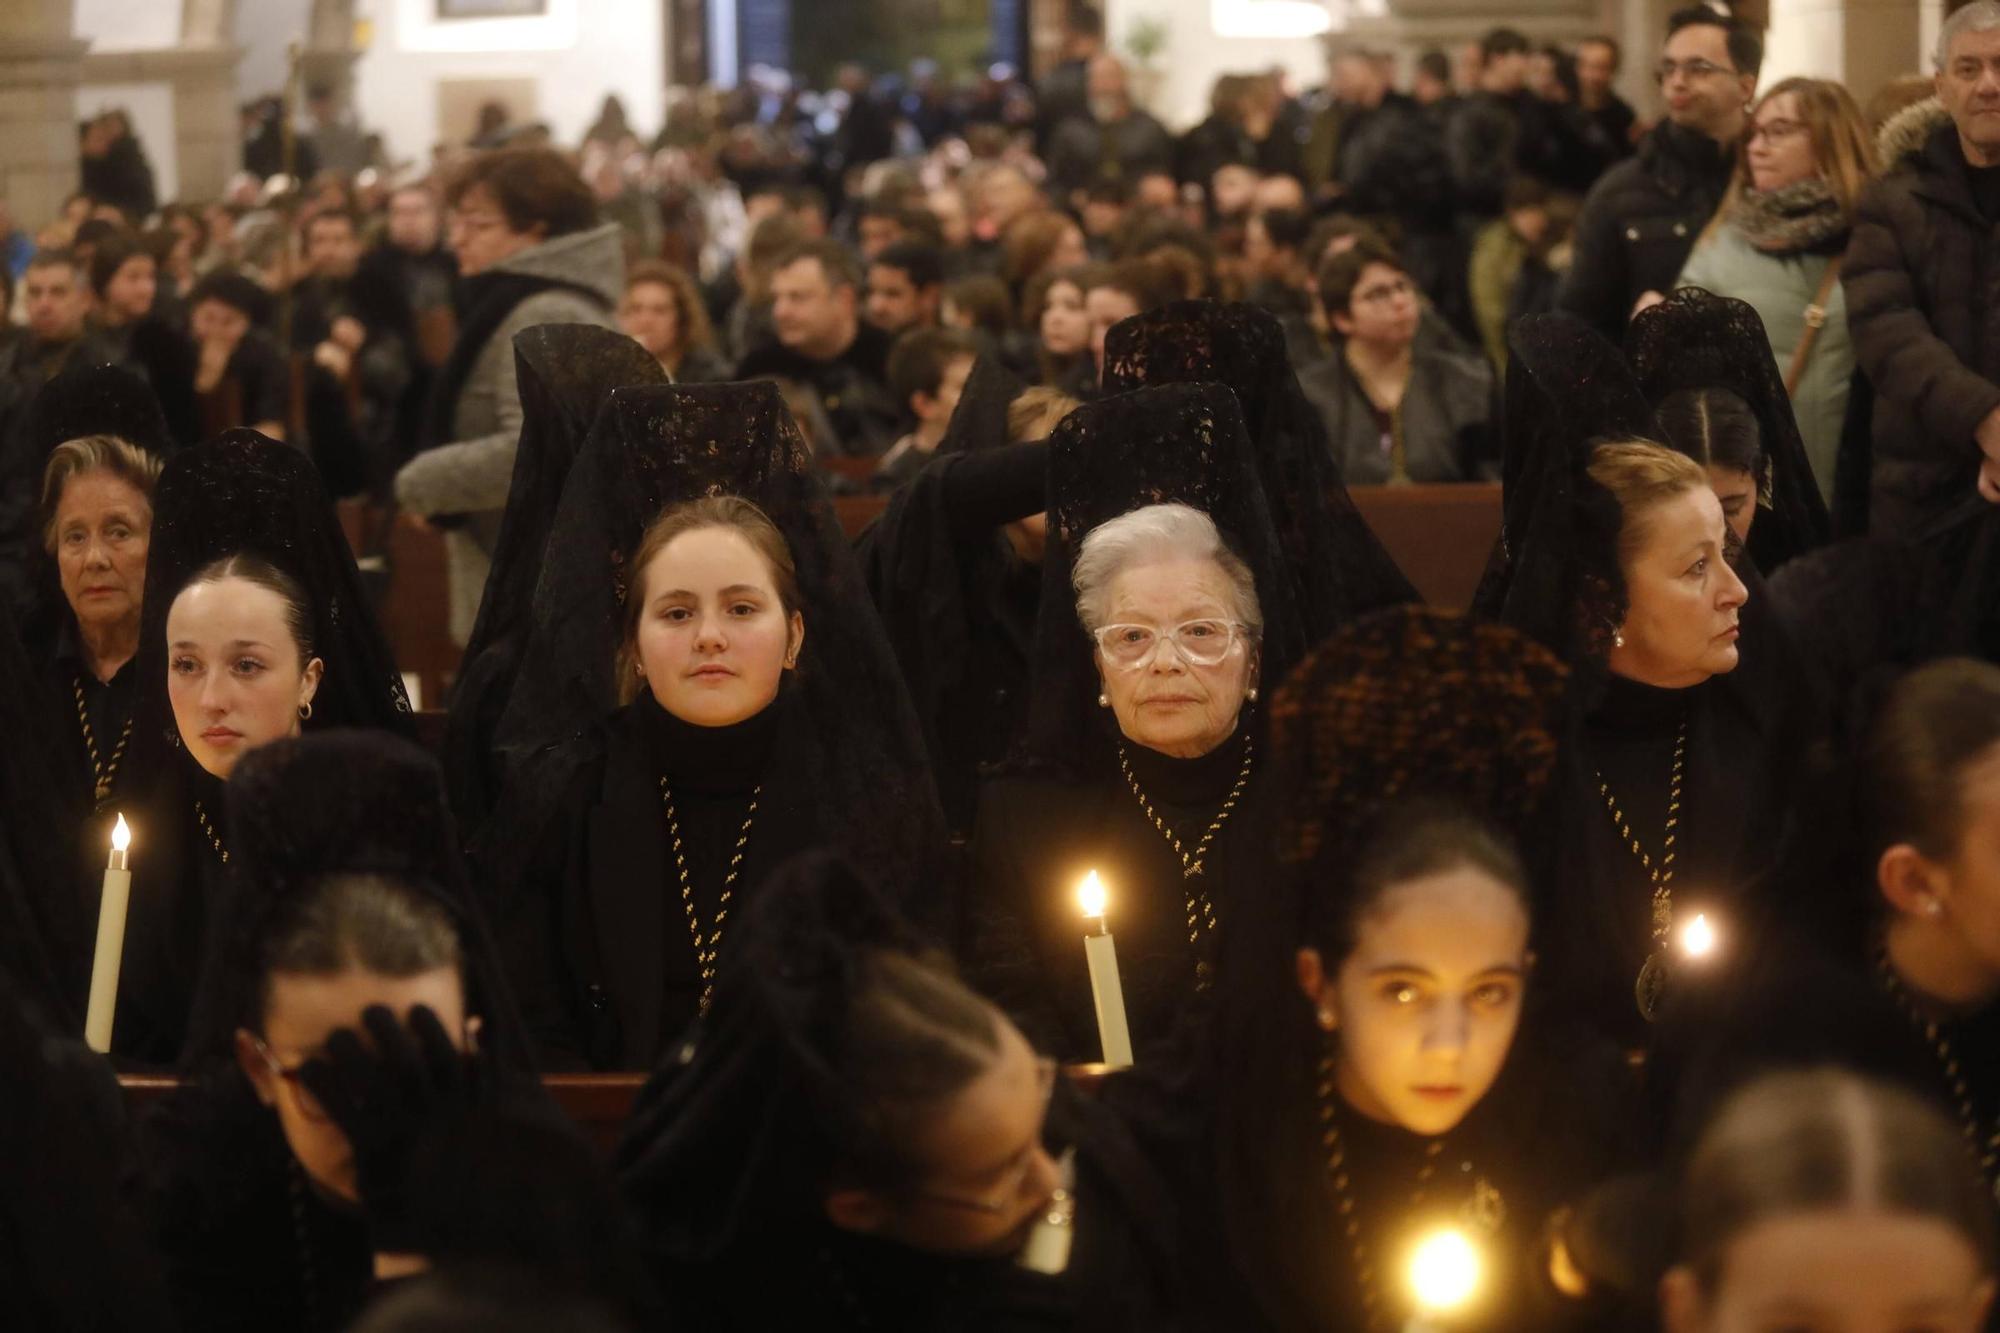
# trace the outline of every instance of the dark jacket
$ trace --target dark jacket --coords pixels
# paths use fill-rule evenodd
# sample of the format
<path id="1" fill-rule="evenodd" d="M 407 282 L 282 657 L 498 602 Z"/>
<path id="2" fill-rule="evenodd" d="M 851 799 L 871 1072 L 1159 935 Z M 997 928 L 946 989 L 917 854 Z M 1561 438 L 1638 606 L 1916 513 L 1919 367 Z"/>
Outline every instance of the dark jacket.
<path id="1" fill-rule="evenodd" d="M 1493 373 L 1481 357 L 1419 348 L 1415 351 L 1400 413 L 1405 475 L 1411 482 L 1432 483 L 1478 480 L 1489 473 L 1498 451 L 1493 447 Z M 1372 406 L 1342 355 L 1335 354 L 1298 372 L 1300 385 L 1324 421 L 1336 465 L 1346 485 L 1380 485 L 1393 481 L 1388 439 Z"/>
<path id="2" fill-rule="evenodd" d="M 1842 276 L 1856 361 L 1875 389 L 1870 530 L 1912 537 L 1974 493 L 1980 454 L 1973 432 L 2000 404 L 2000 267 L 1994 264 L 1993 224 L 1978 212 L 1954 125 L 1933 102 L 1884 128 L 1884 146 L 1904 147 L 1889 174 L 1873 183 L 1861 199 Z"/>
<path id="3" fill-rule="evenodd" d="M 1413 232 L 1450 229 L 1453 204 L 1453 180 L 1443 141 L 1422 109 L 1409 97 L 1391 92 L 1376 108 L 1345 111 L 1334 156 L 1333 175 L 1342 191 L 1342 208 L 1363 216 L 1393 217 L 1406 237 Z"/>
<path id="4" fill-rule="evenodd" d="M 1620 341 L 1634 303 L 1647 291 L 1669 292 L 1694 244 L 1725 194 L 1735 159 L 1734 152 L 1691 130 L 1664 121 L 1644 139 L 1636 156 L 1610 168 L 1587 195 L 1575 228 L 1574 258 L 1558 299 L 1559 307 L 1586 319 L 1615 341 Z"/>
<path id="5" fill-rule="evenodd" d="M 1540 136 L 1534 122 L 1539 108 L 1527 92 L 1509 95 L 1480 91 L 1466 96 L 1451 114 L 1445 129 L 1447 150 L 1460 212 L 1477 220 L 1499 216 L 1507 181 L 1525 165 L 1521 160 L 1522 146 L 1536 142 Z"/>
<path id="6" fill-rule="evenodd" d="M 1066 203 L 1071 193 L 1101 181 L 1135 182 L 1149 173 L 1175 171 L 1175 141 L 1161 123 L 1147 112 L 1135 108 L 1122 120 L 1106 124 L 1090 119 L 1073 118 L 1061 125 L 1052 137 L 1047 153 L 1049 187 L 1059 202 Z"/>

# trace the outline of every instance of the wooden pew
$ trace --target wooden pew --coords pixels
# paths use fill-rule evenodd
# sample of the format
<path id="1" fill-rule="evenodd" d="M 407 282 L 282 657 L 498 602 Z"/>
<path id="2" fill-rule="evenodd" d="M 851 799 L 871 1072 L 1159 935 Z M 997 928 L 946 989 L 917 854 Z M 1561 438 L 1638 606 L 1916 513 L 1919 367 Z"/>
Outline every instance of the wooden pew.
<path id="1" fill-rule="evenodd" d="M 1415 485 L 1392 487 L 1353 487 L 1350 492 L 1358 509 L 1428 604 L 1443 609 L 1462 611 L 1468 607 L 1500 530 L 1501 516 L 1500 486 L 1496 483 Z"/>

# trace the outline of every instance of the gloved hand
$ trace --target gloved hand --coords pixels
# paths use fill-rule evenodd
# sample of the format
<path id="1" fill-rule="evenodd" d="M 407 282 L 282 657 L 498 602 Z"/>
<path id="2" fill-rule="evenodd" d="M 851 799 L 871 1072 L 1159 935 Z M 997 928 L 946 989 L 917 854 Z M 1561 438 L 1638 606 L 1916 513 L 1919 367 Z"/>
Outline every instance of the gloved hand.
<path id="1" fill-rule="evenodd" d="M 361 1017 L 371 1048 L 351 1029 L 340 1029 L 327 1040 L 325 1054 L 305 1063 L 299 1079 L 347 1137 L 353 1149 L 359 1194 L 376 1253 L 428 1254 L 437 1239 L 411 1188 L 412 1171 L 425 1147 L 449 1136 L 489 1094 L 492 1081 L 486 1061 L 475 1053 L 458 1051 L 434 1012 L 423 1005 L 412 1010 L 407 1028 L 386 1007 L 370 1006 Z"/>

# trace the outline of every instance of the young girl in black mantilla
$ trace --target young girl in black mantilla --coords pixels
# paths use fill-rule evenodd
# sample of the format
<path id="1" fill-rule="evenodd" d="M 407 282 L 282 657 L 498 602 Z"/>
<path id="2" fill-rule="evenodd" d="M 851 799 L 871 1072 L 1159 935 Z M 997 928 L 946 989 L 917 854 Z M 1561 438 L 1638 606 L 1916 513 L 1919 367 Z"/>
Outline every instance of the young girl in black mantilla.
<path id="1" fill-rule="evenodd" d="M 1556 1216 L 1620 1154 L 1623 1077 L 1616 1052 L 1571 1037 L 1527 1006 L 1535 966 L 1528 882 L 1507 828 L 1526 825 L 1555 766 L 1554 720 L 1566 673 L 1551 657 L 1512 632 L 1413 610 L 1371 616 L 1325 646 L 1290 679 L 1272 708 L 1294 804 L 1280 844 L 1289 882 L 1230 945 L 1206 1075 L 1214 1112 L 1206 1131 L 1155 1145 L 1193 1168 L 1184 1216 L 1215 1219 L 1220 1231 L 1198 1244 L 1203 1328 L 1402 1329 L 1414 1317 L 1439 1316 L 1453 1329 L 1561 1329 L 1589 1315 L 1554 1286 Z M 1144 1108 L 1144 1084 L 1106 1095 L 1169 1136 L 1181 1107 Z"/>

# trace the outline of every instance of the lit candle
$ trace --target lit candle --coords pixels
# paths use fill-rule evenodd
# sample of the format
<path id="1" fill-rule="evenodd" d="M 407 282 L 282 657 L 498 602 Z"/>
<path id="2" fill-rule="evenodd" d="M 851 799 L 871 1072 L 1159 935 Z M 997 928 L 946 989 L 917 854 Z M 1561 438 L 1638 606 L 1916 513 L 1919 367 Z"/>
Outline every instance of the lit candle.
<path id="1" fill-rule="evenodd" d="M 1406 1325 L 1405 1333 L 1428 1333 L 1439 1326 L 1439 1319 L 1465 1310 L 1477 1295 L 1483 1272 L 1483 1261 L 1477 1245 L 1465 1231 L 1448 1226 L 1423 1238 L 1412 1252 L 1409 1268 L 1409 1282 L 1418 1314 Z"/>
<path id="2" fill-rule="evenodd" d="M 1718 934 L 1705 915 L 1698 913 L 1681 932 L 1681 947 L 1688 958 L 1695 960 L 1705 959 L 1715 951 L 1719 942 Z"/>
<path id="3" fill-rule="evenodd" d="M 1098 873 L 1092 869 L 1079 886 L 1078 899 L 1083 915 L 1095 925 L 1084 940 L 1102 1051 L 1103 1064 L 1113 1069 L 1128 1068 L 1134 1063 L 1113 938 L 1106 927 L 1107 896 Z"/>
<path id="4" fill-rule="evenodd" d="M 111 837 L 112 848 L 103 878 L 95 956 L 88 999 L 85 1034 L 90 1049 L 104 1054 L 110 1050 L 117 990 L 121 966 L 131 882 L 128 857 L 132 832 L 120 813 Z"/>

